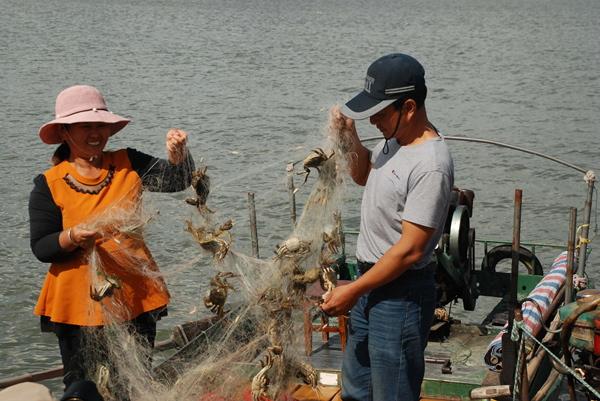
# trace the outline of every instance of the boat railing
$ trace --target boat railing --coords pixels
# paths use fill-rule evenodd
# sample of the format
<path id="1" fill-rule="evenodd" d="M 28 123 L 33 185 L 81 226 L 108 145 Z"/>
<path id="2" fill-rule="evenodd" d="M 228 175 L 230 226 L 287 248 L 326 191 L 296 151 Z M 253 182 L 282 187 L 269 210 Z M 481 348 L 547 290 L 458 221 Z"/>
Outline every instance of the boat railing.
<path id="1" fill-rule="evenodd" d="M 539 242 L 530 242 L 522 241 L 521 245 L 531 248 L 531 252 L 535 254 L 535 249 L 539 247 L 549 248 L 556 249 L 565 249 L 565 244 L 555 244 Z M 484 250 L 487 251 L 489 245 L 508 244 L 512 243 L 508 240 L 492 239 L 476 239 L 475 242 L 479 243 L 484 245 Z M 346 230 L 345 228 L 344 232 L 345 234 L 354 235 L 358 235 L 360 231 L 356 230 Z"/>
<path id="2" fill-rule="evenodd" d="M 494 146 L 504 148 L 537 156 L 584 174 L 583 179 L 587 186 L 587 190 L 583 213 L 583 221 L 579 226 L 579 243 L 577 246 L 577 254 L 578 266 L 576 269 L 581 275 L 585 274 L 588 253 L 589 235 L 593 198 L 595 187 L 596 176 L 593 170 L 582 167 L 550 155 L 523 147 L 485 139 L 462 136 L 450 136 L 442 135 L 445 140 L 468 142 Z M 287 187 L 289 195 L 290 218 L 291 218 L 292 227 L 295 227 L 296 221 L 296 199 L 295 194 L 297 190 L 294 184 L 294 167 L 302 162 L 302 160 L 298 160 L 287 163 L 286 167 L 287 177 Z M 564 249 L 564 245 L 546 244 L 538 244 L 532 243 L 532 253 L 535 253 L 535 247 L 547 246 L 553 248 Z M 360 139 L 361 143 L 380 141 L 382 136 L 373 136 Z M 487 244 L 496 243 L 504 244 L 505 243 L 510 244 L 510 241 L 506 241 L 484 240 L 484 246 L 487 252 Z M 345 233 L 351 233 L 352 231 L 345 231 Z"/>

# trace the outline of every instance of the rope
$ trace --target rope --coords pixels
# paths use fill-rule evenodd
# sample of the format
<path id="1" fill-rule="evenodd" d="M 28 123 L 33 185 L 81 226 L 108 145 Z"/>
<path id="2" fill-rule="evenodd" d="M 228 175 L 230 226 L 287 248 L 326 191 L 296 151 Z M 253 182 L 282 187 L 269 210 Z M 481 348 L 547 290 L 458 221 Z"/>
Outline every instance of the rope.
<path id="1" fill-rule="evenodd" d="M 523 350 L 523 342 L 524 338 L 521 334 L 517 326 L 523 323 L 515 321 L 513 323 L 513 329 L 511 333 L 511 340 L 514 334 L 518 336 L 518 347 L 517 360 L 515 366 L 514 376 L 513 383 L 513 401 L 517 401 L 517 397 L 521 386 L 521 358 L 524 353 Z"/>
<path id="2" fill-rule="evenodd" d="M 591 240 L 587 238 L 579 236 L 577 248 L 579 248 L 581 244 L 587 244 L 591 243 Z"/>
<path id="3" fill-rule="evenodd" d="M 515 321 L 513 327 L 518 327 L 518 330 L 526 335 L 539 345 L 540 347 L 546 351 L 548 355 L 552 357 L 560 366 L 584 386 L 587 390 L 600 399 L 600 392 L 592 387 L 575 371 L 569 367 L 549 349 L 541 342 L 534 336 L 527 332 L 524 328 L 522 321 L 520 322 Z M 519 353 L 519 359 L 521 354 Z"/>
<path id="4" fill-rule="evenodd" d="M 588 185 L 591 181 L 592 182 L 596 181 L 596 177 L 594 172 L 591 170 L 589 170 L 585 173 L 584 180 Z"/>
<path id="5" fill-rule="evenodd" d="M 587 288 L 588 286 L 588 279 L 587 275 L 579 276 L 581 275 L 574 274 L 573 277 L 573 286 L 578 290 L 582 290 Z"/>
<path id="6" fill-rule="evenodd" d="M 595 238 L 598 232 L 598 191 L 596 187 L 594 187 L 594 191 L 596 194 L 596 196 L 594 198 L 595 209 L 594 218 L 595 223 L 594 226 L 594 238 Z"/>
<path id="7" fill-rule="evenodd" d="M 590 239 L 583 236 L 579 235 L 576 247 L 578 249 L 580 248 L 582 244 L 587 244 L 591 243 L 591 240 Z M 589 230 L 590 224 L 582 224 L 577 228 L 576 233 L 578 233 L 584 228 L 588 228 Z"/>
<path id="8" fill-rule="evenodd" d="M 585 174 L 584 179 L 586 182 L 595 181 L 596 177 L 593 171 L 584 168 L 554 157 L 532 150 L 523 147 L 511 145 L 500 142 L 490 140 L 460 136 L 452 136 L 440 135 L 446 140 L 464 141 L 468 142 L 488 144 L 506 148 L 538 156 L 547 159 L 575 170 Z M 360 139 L 360 142 L 363 143 L 377 140 L 378 141 L 382 140 L 382 136 L 375 136 Z"/>

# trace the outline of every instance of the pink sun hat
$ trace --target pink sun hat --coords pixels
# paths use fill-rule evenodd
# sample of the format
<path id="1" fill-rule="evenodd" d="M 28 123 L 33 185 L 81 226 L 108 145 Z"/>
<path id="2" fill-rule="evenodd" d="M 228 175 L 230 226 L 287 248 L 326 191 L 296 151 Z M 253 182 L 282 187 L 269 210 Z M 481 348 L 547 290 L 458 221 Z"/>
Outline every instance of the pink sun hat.
<path id="1" fill-rule="evenodd" d="M 108 111 L 105 100 L 99 90 L 94 87 L 86 85 L 76 85 L 65 89 L 59 93 L 56 99 L 55 112 L 55 119 L 43 125 L 39 130 L 39 135 L 42 141 L 47 144 L 58 144 L 62 142 L 60 135 L 61 125 L 83 122 L 103 122 L 111 125 L 111 136 L 118 132 L 128 124 L 130 120 Z"/>

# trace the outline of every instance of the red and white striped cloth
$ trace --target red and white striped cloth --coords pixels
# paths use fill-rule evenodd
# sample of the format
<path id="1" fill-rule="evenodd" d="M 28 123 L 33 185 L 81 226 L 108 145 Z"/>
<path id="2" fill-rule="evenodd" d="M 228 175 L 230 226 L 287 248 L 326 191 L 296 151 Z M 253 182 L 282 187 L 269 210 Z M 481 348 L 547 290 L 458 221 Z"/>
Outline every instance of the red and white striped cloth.
<path id="1" fill-rule="evenodd" d="M 565 251 L 558 255 L 553 262 L 549 271 L 530 293 L 527 298 L 534 300 L 537 306 L 530 301 L 524 302 L 522 306 L 523 323 L 524 329 L 535 336 L 539 333 L 542 327 L 542 322 L 546 320 L 550 312 L 549 307 L 553 301 L 561 287 L 564 283 L 566 278 L 567 252 Z M 507 332 L 508 321 L 505 326 L 491 342 L 484 357 L 484 361 L 492 371 L 498 371 L 502 369 L 502 335 Z"/>

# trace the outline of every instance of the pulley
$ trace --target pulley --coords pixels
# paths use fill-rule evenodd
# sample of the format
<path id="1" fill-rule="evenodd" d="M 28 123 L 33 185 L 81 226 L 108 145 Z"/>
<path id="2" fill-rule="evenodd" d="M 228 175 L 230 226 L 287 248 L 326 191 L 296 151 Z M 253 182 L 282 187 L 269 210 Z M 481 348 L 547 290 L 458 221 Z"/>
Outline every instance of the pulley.
<path id="1" fill-rule="evenodd" d="M 449 254 L 461 265 L 467 261 L 469 246 L 469 231 L 470 227 L 469 216 L 469 212 L 467 207 L 463 205 L 457 205 L 451 217 L 449 237 Z"/>

